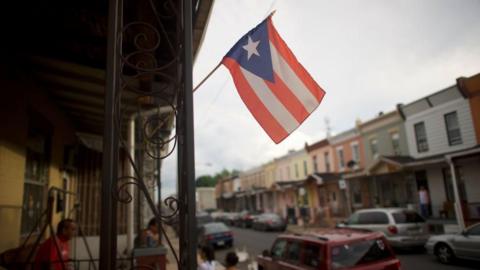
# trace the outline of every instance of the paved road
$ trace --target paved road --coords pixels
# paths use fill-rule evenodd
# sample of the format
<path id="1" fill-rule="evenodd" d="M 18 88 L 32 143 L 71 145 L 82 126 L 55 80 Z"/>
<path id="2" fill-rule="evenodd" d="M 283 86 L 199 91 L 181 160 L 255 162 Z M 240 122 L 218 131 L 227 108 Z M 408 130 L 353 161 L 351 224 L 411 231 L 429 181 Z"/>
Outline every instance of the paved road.
<path id="1" fill-rule="evenodd" d="M 216 250 L 216 259 L 220 262 L 224 262 L 225 255 L 230 251 L 241 251 L 245 249 L 249 254 L 251 259 L 253 259 L 264 250 L 270 247 L 278 234 L 274 232 L 260 232 L 247 229 L 232 228 L 234 235 L 235 244 L 233 248 Z M 451 266 L 439 264 L 434 257 L 424 253 L 404 252 L 399 252 L 398 256 L 401 261 L 403 270 L 417 269 L 426 270 L 463 270 L 480 269 L 480 263 L 470 262 L 462 262 Z M 240 264 L 238 268 L 247 270 L 247 266 L 250 261 Z"/>

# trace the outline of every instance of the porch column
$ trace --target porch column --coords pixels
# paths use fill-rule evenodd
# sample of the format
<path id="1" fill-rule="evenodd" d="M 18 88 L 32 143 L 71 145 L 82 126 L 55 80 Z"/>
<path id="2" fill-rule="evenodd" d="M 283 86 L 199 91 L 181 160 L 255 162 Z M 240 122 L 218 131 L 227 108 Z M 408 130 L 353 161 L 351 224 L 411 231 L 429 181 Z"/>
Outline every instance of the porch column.
<path id="1" fill-rule="evenodd" d="M 461 230 L 465 229 L 465 225 L 463 213 L 458 189 L 457 182 L 456 173 L 454 163 L 451 157 L 447 157 L 447 162 L 449 163 L 451 172 L 453 188 L 455 201 L 455 208 L 456 218 Z"/>
<path id="2" fill-rule="evenodd" d="M 99 269 L 116 269 L 117 241 L 117 205 L 116 201 L 112 196 L 112 191 L 117 190 L 118 164 L 118 129 L 116 124 L 115 109 L 115 100 L 120 82 L 119 78 L 120 62 L 118 55 L 121 49 L 118 39 L 118 33 L 122 26 L 122 0 L 108 0 L 108 26 L 106 82 L 104 105 L 104 121 L 102 177 L 101 188 L 101 205 L 99 261 Z"/>

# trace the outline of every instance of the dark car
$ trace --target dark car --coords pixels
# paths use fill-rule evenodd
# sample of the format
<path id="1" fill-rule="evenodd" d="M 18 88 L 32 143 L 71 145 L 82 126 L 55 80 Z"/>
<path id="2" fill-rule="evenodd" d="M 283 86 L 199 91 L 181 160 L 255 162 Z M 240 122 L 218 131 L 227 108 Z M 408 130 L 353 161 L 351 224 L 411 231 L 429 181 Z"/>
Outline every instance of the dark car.
<path id="1" fill-rule="evenodd" d="M 266 213 L 260 215 L 254 219 L 252 226 L 253 229 L 258 230 L 267 231 L 271 230 L 278 231 L 285 231 L 287 225 L 284 219 L 277 214 L 271 213 Z"/>
<path id="2" fill-rule="evenodd" d="M 210 223 L 206 223 L 200 228 L 199 235 L 199 242 L 198 240 L 199 245 L 209 245 L 215 247 L 232 247 L 234 242 L 233 234 L 231 230 L 223 223 L 219 222 L 214 222 Z"/>
<path id="3" fill-rule="evenodd" d="M 330 270 L 339 269 L 372 270 L 397 270 L 401 269 L 400 261 L 396 257 L 392 249 L 385 238 L 382 233 L 348 229 L 332 229 L 307 232 L 301 234 L 279 235 L 270 250 L 265 250 L 261 256 L 257 256 L 258 270 L 291 269 L 301 270 L 320 269 Z"/>
<path id="4" fill-rule="evenodd" d="M 234 226 L 245 228 L 251 228 L 253 224 L 253 222 L 260 213 L 256 212 L 244 211 L 242 211 L 235 217 L 234 222 Z"/>

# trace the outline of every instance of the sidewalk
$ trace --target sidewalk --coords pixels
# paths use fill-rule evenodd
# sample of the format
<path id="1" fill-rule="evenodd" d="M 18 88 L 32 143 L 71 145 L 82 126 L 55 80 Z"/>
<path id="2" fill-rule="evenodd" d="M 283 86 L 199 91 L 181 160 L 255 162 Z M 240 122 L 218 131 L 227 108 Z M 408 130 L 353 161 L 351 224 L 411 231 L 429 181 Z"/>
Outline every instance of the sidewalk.
<path id="1" fill-rule="evenodd" d="M 179 240 L 171 226 L 164 226 L 165 230 L 166 230 L 166 234 L 172 245 L 178 257 L 179 255 Z M 167 262 L 166 269 L 169 270 L 176 270 L 178 269 L 176 261 L 174 256 L 166 240 L 164 239 L 163 238 L 163 242 L 167 250 Z"/>
<path id="2" fill-rule="evenodd" d="M 311 229 L 323 229 L 334 228 L 335 226 L 313 224 L 303 225 L 305 226 L 299 225 L 288 224 L 287 227 L 286 232 L 289 233 L 301 233 Z"/>

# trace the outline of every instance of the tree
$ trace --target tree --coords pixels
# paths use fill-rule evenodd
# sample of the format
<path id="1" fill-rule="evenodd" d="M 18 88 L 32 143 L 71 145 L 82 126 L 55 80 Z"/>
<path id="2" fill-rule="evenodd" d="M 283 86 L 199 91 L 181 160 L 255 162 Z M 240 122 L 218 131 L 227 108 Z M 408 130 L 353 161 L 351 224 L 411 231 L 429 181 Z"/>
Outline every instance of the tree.
<path id="1" fill-rule="evenodd" d="M 196 187 L 214 187 L 220 179 L 226 178 L 231 176 L 238 175 L 239 171 L 238 170 L 234 170 L 230 171 L 226 169 L 223 169 L 223 170 L 217 173 L 213 176 L 209 175 L 203 175 L 197 178 L 196 181 Z"/>
<path id="2" fill-rule="evenodd" d="M 196 181 L 196 187 L 213 187 L 216 185 L 217 181 L 217 179 L 216 179 L 210 175 L 205 175 L 198 177 Z"/>

